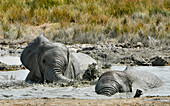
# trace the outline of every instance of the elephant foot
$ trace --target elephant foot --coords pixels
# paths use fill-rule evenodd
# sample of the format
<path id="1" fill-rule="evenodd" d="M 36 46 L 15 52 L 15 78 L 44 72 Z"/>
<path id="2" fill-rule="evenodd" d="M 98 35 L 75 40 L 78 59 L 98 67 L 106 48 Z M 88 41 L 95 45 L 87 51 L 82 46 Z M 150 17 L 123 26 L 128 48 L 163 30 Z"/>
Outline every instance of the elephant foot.
<path id="1" fill-rule="evenodd" d="M 143 94 L 141 90 L 137 89 L 136 92 L 136 94 L 134 95 L 134 99 L 135 98 L 139 97 Z"/>

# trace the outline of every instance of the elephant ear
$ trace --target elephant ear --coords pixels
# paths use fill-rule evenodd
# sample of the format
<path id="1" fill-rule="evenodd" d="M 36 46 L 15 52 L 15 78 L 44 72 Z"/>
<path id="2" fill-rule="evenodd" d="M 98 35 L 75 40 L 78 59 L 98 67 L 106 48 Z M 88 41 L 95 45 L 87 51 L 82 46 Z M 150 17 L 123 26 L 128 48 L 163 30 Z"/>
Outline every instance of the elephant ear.
<path id="1" fill-rule="evenodd" d="M 80 70 L 79 64 L 77 60 L 74 56 L 72 52 L 68 49 L 67 51 L 67 55 L 68 65 L 64 74 L 64 76 L 68 77 L 66 78 L 74 79 L 78 79 L 79 76 L 77 75 Z"/>
<path id="2" fill-rule="evenodd" d="M 45 43 L 47 43 L 50 41 L 47 39 L 42 35 L 41 35 L 39 36 L 35 39 L 29 44 L 28 45 L 23 51 L 21 55 L 21 59 L 20 57 L 22 63 L 26 68 L 30 70 L 30 72 L 26 79 L 27 80 L 32 80 L 36 78 L 41 79 L 41 74 L 39 68 L 38 62 L 37 60 L 37 56 L 38 54 L 37 53 L 39 49 L 39 47 Z"/>

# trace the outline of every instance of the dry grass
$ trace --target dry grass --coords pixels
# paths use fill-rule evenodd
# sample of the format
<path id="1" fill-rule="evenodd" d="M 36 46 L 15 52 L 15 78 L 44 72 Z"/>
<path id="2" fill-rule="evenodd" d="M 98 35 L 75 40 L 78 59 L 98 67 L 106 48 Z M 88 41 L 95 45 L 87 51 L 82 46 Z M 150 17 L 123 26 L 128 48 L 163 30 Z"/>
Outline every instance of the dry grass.
<path id="1" fill-rule="evenodd" d="M 155 38 L 169 38 L 169 30 L 170 26 L 169 19 L 170 13 L 169 0 L 107 0 L 4 0 L 0 2 L 0 36 L 7 38 L 17 39 L 25 37 L 29 37 L 33 35 L 45 34 L 49 38 L 56 41 L 68 42 L 77 43 L 94 43 L 98 41 L 106 41 L 111 39 L 118 38 L 120 43 L 125 40 L 122 40 L 122 36 L 126 37 L 125 41 L 128 41 L 128 39 L 135 38 L 135 39 L 147 36 L 151 36 Z M 139 39 L 135 41 L 140 41 Z"/>

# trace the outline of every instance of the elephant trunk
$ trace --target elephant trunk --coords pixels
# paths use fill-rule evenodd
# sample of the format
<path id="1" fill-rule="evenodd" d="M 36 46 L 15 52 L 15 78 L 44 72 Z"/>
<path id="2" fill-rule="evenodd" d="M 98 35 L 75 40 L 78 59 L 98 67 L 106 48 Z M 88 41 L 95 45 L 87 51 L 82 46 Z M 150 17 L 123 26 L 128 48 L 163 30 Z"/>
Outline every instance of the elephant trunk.
<path id="1" fill-rule="evenodd" d="M 67 63 L 63 60 L 62 62 L 62 59 L 60 59 L 56 61 L 54 65 L 55 66 L 52 71 L 53 76 L 53 80 L 56 81 L 62 81 L 67 82 L 71 82 L 72 80 L 66 77 L 68 75 L 65 75 L 65 71 L 67 67 L 68 66 L 64 63 Z"/>
<path id="2" fill-rule="evenodd" d="M 53 81 L 60 81 L 67 82 L 71 82 L 72 80 L 66 77 L 61 73 L 61 69 L 56 68 L 56 69 L 53 70 Z"/>

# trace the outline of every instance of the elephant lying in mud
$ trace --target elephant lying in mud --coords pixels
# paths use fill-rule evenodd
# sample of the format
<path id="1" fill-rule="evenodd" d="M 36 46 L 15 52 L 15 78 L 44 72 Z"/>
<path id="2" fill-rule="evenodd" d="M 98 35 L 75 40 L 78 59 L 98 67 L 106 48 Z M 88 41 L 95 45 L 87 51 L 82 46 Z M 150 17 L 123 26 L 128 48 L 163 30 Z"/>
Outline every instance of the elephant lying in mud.
<path id="1" fill-rule="evenodd" d="M 77 77 L 81 74 L 83 74 L 88 67 L 89 64 L 96 63 L 96 62 L 94 59 L 87 55 L 86 54 L 78 53 L 71 52 L 64 44 L 60 43 L 53 43 L 51 42 L 42 35 L 40 35 L 29 44 L 28 45 L 23 51 L 21 55 L 21 61 L 26 68 L 30 70 L 25 82 L 38 83 L 49 82 L 47 83 L 60 81 L 69 82 L 79 78 Z"/>
<path id="2" fill-rule="evenodd" d="M 99 79 L 95 87 L 95 92 L 98 94 L 109 96 L 114 95 L 114 94 L 120 92 L 118 93 L 127 92 L 132 92 L 132 87 L 135 83 L 138 89 L 139 88 L 145 90 L 146 90 L 159 87 L 162 85 L 163 85 L 163 81 L 157 77 L 157 76 L 153 74 L 148 72 L 144 72 L 135 70 L 132 69 L 132 67 L 128 67 L 123 71 L 109 71 L 102 74 Z"/>

